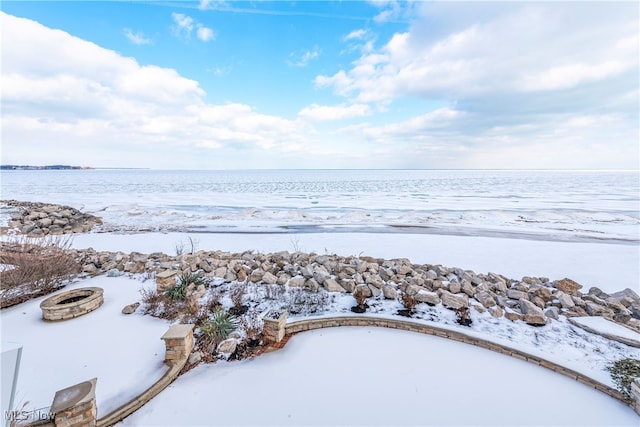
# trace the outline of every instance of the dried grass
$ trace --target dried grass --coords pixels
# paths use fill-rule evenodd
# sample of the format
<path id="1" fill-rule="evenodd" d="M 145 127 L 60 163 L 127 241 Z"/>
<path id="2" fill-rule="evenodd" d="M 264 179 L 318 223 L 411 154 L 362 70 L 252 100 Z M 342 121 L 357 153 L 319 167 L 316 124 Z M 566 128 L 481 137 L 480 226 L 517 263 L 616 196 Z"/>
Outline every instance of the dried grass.
<path id="1" fill-rule="evenodd" d="M 53 292 L 64 286 L 65 282 L 77 276 L 81 269 L 69 250 L 71 245 L 71 238 L 62 236 L 52 236 L 44 238 L 34 238 L 23 236 L 15 236 L 8 240 L 1 242 L 0 251 L 0 263 L 13 266 L 13 268 L 2 272 L 0 276 L 0 288 L 2 292 L 0 303 L 0 308 L 6 308 Z"/>

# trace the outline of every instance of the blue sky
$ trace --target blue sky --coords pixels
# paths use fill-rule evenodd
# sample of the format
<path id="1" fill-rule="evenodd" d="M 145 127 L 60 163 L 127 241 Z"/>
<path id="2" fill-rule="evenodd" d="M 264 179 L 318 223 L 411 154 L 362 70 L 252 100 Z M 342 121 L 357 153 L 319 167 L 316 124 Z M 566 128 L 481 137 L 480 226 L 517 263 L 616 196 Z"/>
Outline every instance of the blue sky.
<path id="1" fill-rule="evenodd" d="M 75 164 L 99 167 L 136 167 L 193 169 L 282 168 L 484 168 L 637 169 L 639 165 L 639 7 L 637 2 L 491 2 L 404 2 L 384 1 L 289 2 L 185 1 L 126 2 L 2 2 L 2 164 Z"/>

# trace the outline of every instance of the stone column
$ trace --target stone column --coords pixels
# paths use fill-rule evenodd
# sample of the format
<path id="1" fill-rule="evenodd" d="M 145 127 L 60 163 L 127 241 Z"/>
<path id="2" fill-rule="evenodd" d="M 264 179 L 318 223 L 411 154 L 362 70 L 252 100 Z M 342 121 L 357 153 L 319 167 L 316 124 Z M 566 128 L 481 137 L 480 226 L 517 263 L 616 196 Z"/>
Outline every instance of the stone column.
<path id="1" fill-rule="evenodd" d="M 165 356 L 165 362 L 172 363 L 175 361 L 188 357 L 194 345 L 193 330 L 196 325 L 190 324 L 178 324 L 173 326 L 161 337 L 165 342 L 166 349 Z"/>
<path id="2" fill-rule="evenodd" d="M 96 404 L 95 391 L 97 378 L 89 380 L 56 392 L 50 410 L 54 417 L 54 425 L 57 427 L 95 427 L 97 409 Z"/>
<path id="3" fill-rule="evenodd" d="M 158 293 L 163 292 L 176 285 L 177 271 L 170 270 L 166 270 L 157 274 L 156 275 L 156 288 Z"/>
<path id="4" fill-rule="evenodd" d="M 264 324 L 263 333 L 266 340 L 272 342 L 280 342 L 284 338 L 285 334 L 286 317 L 287 317 L 286 311 L 269 310 L 262 318 Z"/>

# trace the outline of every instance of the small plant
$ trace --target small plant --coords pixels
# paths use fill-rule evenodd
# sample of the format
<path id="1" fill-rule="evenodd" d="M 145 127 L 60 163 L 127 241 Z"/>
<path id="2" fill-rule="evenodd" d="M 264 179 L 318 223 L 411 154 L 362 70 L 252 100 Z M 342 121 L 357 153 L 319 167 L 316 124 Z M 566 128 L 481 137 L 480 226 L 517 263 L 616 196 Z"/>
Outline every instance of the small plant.
<path id="1" fill-rule="evenodd" d="M 368 307 L 366 302 L 367 298 L 367 293 L 364 286 L 357 286 L 353 293 L 353 296 L 356 301 L 357 305 L 351 308 L 351 311 L 358 313 L 364 313 Z"/>
<path id="2" fill-rule="evenodd" d="M 239 323 L 237 317 L 223 310 L 220 310 L 213 313 L 209 319 L 202 323 L 200 329 L 206 341 L 218 343 L 222 341 L 228 337 L 230 333 L 236 329 Z"/>
<path id="3" fill-rule="evenodd" d="M 186 286 L 182 283 L 176 283 L 175 285 L 165 291 L 164 294 L 168 299 L 176 301 L 177 300 L 184 300 L 186 297 Z"/>
<path id="4" fill-rule="evenodd" d="M 246 338 L 249 344 L 259 341 L 262 335 L 263 327 L 263 322 L 261 321 L 259 313 L 255 309 L 248 314 L 248 315 L 241 318 L 240 323 L 241 328 L 244 330 Z"/>
<path id="5" fill-rule="evenodd" d="M 238 309 L 243 306 L 243 302 L 246 291 L 244 284 L 238 283 L 231 287 L 230 292 L 230 297 L 234 308 Z"/>
<path id="6" fill-rule="evenodd" d="M 188 286 L 192 284 L 196 287 L 202 285 L 206 287 L 208 284 L 204 277 L 197 273 L 183 273 L 177 278 L 177 283 L 182 285 L 186 288 Z"/>
<path id="7" fill-rule="evenodd" d="M 457 318 L 457 323 L 464 326 L 470 326 L 472 322 L 470 315 L 469 308 L 467 307 L 461 307 L 455 310 L 455 311 Z"/>
<path id="8" fill-rule="evenodd" d="M 188 242 L 187 244 L 181 241 L 175 244 L 175 249 L 176 255 L 190 254 L 194 254 L 197 250 L 199 242 L 197 239 L 193 239 L 191 236 L 187 236 Z"/>
<path id="9" fill-rule="evenodd" d="M 418 303 L 418 301 L 413 296 L 406 292 L 402 292 L 401 296 L 400 297 L 400 301 L 410 315 L 414 313 L 415 308 Z"/>
<path id="10" fill-rule="evenodd" d="M 625 397 L 628 401 L 632 401 L 631 386 L 634 380 L 640 377 L 640 360 L 628 358 L 616 361 L 611 366 L 607 367 L 613 381 L 616 385 L 618 389 Z"/>

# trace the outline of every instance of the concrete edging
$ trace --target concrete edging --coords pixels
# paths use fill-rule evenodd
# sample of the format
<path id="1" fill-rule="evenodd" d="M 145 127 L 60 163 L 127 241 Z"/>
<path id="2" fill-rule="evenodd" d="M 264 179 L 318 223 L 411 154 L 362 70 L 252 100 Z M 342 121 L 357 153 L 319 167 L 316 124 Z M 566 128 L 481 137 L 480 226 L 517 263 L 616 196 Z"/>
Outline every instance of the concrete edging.
<path id="1" fill-rule="evenodd" d="M 581 383 L 600 391 L 633 408 L 633 403 L 628 402 L 618 390 L 571 369 L 567 368 L 534 355 L 493 342 L 488 341 L 481 338 L 471 336 L 459 331 L 454 331 L 434 326 L 415 322 L 366 316 L 353 317 L 349 316 L 340 316 L 326 318 L 298 320 L 287 323 L 285 327 L 286 335 L 322 328 L 346 326 L 369 326 L 389 328 L 421 333 L 449 339 L 483 348 L 530 362 L 571 378 Z"/>

